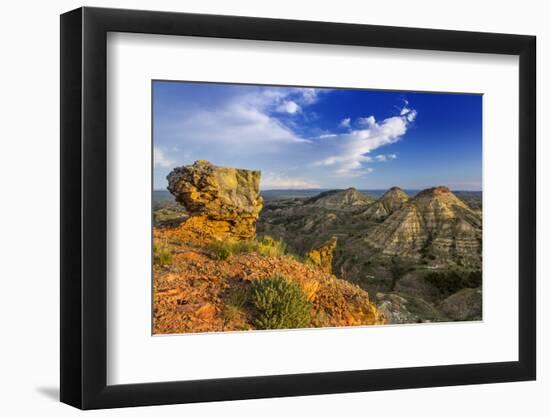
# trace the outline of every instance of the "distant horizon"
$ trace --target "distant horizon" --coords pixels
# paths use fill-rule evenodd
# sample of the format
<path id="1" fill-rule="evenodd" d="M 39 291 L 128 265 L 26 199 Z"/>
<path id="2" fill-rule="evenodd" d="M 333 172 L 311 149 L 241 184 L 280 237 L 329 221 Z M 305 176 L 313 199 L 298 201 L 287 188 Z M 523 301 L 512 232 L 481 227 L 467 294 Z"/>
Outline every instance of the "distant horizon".
<path id="1" fill-rule="evenodd" d="M 168 81 L 153 81 L 153 188 L 162 190 L 167 186 L 166 176 L 174 167 L 192 164 L 195 160 L 204 159 L 215 165 L 262 171 L 261 190 L 322 190 L 354 188 L 369 190 L 381 190 L 405 182 L 416 184 L 435 184 L 427 186 L 400 187 L 404 189 L 423 189 L 442 184 L 453 190 L 482 191 L 482 96 L 473 94 L 406 92 L 359 89 L 343 89 Z"/>
<path id="2" fill-rule="evenodd" d="M 359 191 L 387 191 L 393 187 L 397 187 L 405 191 L 420 191 L 435 187 L 441 186 L 445 186 L 444 184 L 435 185 L 424 187 L 408 187 L 394 186 L 379 188 L 360 188 L 356 187 L 336 188 L 272 188 L 268 189 L 260 188 L 260 192 L 265 191 L 319 191 L 321 192 L 335 190 L 344 190 L 348 189 L 353 188 Z M 451 192 L 482 192 L 482 189 L 455 189 L 448 187 Z M 161 191 L 170 193 L 169 189 L 161 189 L 153 188 L 153 191 Z"/>

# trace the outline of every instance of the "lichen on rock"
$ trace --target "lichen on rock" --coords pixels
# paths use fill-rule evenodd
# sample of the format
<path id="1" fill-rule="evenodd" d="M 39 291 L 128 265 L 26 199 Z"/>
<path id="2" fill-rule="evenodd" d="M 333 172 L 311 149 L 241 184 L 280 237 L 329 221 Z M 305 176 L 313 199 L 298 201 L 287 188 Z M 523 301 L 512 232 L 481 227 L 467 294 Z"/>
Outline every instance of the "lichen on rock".
<path id="1" fill-rule="evenodd" d="M 197 160 L 194 164 L 175 168 L 167 177 L 168 183 L 168 189 L 175 197 L 178 202 L 184 205 L 190 216 L 188 220 L 180 226 L 203 238 L 216 240 L 231 239 L 239 240 L 253 238 L 256 232 L 256 222 L 263 203 L 259 188 L 261 172 L 257 171 L 216 166 L 206 160 Z"/>
<path id="2" fill-rule="evenodd" d="M 332 266 L 334 254 L 337 244 L 337 238 L 333 236 L 330 240 L 319 247 L 311 250 L 306 254 L 306 259 L 315 265 L 325 272 L 332 273 Z"/>

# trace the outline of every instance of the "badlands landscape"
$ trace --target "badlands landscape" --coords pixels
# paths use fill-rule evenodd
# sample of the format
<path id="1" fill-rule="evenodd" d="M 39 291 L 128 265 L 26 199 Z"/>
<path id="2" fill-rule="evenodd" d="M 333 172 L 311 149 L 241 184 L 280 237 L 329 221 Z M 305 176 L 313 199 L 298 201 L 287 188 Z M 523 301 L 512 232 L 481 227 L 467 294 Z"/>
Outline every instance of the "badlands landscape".
<path id="1" fill-rule="evenodd" d="M 154 191 L 153 264 L 153 334 L 161 334 L 420 323 L 482 320 L 482 193 L 452 191 L 443 184 L 423 190 L 403 190 L 396 186 L 384 191 L 361 191 L 355 188 L 332 190 L 261 190 L 261 172 L 234 167 L 219 167 L 200 159 L 193 164 L 173 169 L 168 176 L 168 190 Z"/>

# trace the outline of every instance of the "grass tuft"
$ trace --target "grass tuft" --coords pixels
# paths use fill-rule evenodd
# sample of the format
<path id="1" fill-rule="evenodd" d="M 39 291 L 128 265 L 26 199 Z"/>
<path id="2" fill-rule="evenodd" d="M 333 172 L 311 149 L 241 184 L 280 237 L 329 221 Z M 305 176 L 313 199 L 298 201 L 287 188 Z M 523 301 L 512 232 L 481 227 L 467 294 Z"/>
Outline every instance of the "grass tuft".
<path id="1" fill-rule="evenodd" d="M 265 236 L 257 240 L 229 241 L 215 242 L 209 246 L 210 257 L 215 260 L 225 260 L 234 255 L 244 253 L 256 252 L 264 256 L 283 256 L 286 251 L 286 245 L 280 240 L 276 240 L 268 236 Z"/>
<path id="2" fill-rule="evenodd" d="M 162 267 L 167 266 L 171 264 L 173 259 L 172 253 L 168 244 L 164 243 L 155 243 L 153 247 L 153 259 L 154 265 Z"/>

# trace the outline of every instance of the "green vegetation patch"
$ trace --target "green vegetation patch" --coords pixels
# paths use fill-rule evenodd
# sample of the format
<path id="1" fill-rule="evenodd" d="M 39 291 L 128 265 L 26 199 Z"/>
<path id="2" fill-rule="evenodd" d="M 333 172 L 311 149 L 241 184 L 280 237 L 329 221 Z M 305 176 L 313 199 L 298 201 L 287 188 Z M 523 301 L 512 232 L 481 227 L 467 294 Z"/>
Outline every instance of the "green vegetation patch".
<path id="1" fill-rule="evenodd" d="M 460 271 L 438 272 L 434 272 L 427 274 L 424 278 L 427 282 L 437 288 L 441 295 L 445 297 L 455 293 L 460 290 L 466 288 L 476 288 L 480 286 L 482 282 L 482 273 L 479 269 L 474 271 Z"/>
<path id="2" fill-rule="evenodd" d="M 251 296 L 253 305 L 256 310 L 255 326 L 259 329 L 282 329 L 301 328 L 309 326 L 311 322 L 311 305 L 308 301 L 306 295 L 297 283 L 288 281 L 283 277 L 275 276 L 270 278 L 253 281 L 251 291 Z"/>
<path id="3" fill-rule="evenodd" d="M 173 259 L 172 254 L 169 247 L 167 243 L 155 243 L 153 247 L 153 261 L 155 265 L 162 267 L 167 266 L 171 264 Z"/>
<path id="4" fill-rule="evenodd" d="M 227 260 L 230 256 L 242 253 L 256 252 L 264 256 L 281 256 L 285 254 L 286 250 L 286 246 L 283 241 L 274 239 L 268 236 L 265 236 L 259 239 L 240 241 L 233 242 L 231 241 L 216 242 L 210 245 L 209 248 L 210 256 L 216 260 Z"/>

